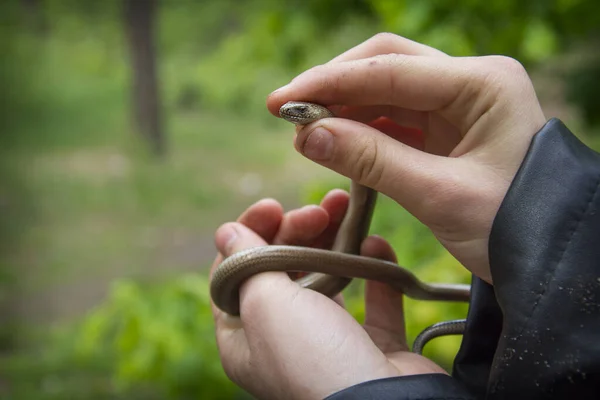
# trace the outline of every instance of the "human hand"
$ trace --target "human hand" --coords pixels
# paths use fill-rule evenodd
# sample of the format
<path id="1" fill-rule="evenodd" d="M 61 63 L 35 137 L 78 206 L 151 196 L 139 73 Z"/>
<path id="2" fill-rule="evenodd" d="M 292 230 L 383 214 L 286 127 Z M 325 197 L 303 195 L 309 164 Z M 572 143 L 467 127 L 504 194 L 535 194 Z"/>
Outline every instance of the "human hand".
<path id="1" fill-rule="evenodd" d="M 321 399 L 350 386 L 370 380 L 395 376 L 445 372 L 430 360 L 407 351 L 403 311 L 402 294 L 379 282 L 367 282 L 365 295 L 366 309 L 365 323 L 362 327 L 341 305 L 344 301 L 338 297 L 336 302 L 312 290 L 302 288 L 282 272 L 269 272 L 256 275 L 245 282 L 240 291 L 240 317 L 230 316 L 213 305 L 217 342 L 224 370 L 233 381 L 259 399 Z M 320 206 L 309 206 L 283 214 L 280 204 L 273 200 L 263 200 L 248 208 L 236 222 L 223 224 L 216 232 L 215 241 L 220 254 L 214 262 L 212 270 L 226 257 L 244 249 L 269 244 L 298 245 L 325 248 L 330 248 L 348 205 L 348 193 L 336 189 L 326 195 Z M 388 243 L 377 237 L 369 237 L 363 243 L 361 255 L 395 261 L 394 253 Z"/>
<path id="2" fill-rule="evenodd" d="M 270 95 L 267 103 L 270 111 L 277 116 L 280 106 L 289 101 L 307 101 L 329 106 L 339 118 L 322 119 L 299 129 L 295 139 L 297 151 L 314 161 L 391 197 L 429 227 L 443 245 L 466 267 L 482 279 L 492 282 L 488 258 L 488 240 L 495 215 L 523 159 L 533 136 L 546 122 L 529 77 L 523 67 L 513 59 L 498 56 L 459 58 L 451 57 L 437 50 L 391 34 L 381 34 L 350 50 L 326 64 L 310 69 Z"/>

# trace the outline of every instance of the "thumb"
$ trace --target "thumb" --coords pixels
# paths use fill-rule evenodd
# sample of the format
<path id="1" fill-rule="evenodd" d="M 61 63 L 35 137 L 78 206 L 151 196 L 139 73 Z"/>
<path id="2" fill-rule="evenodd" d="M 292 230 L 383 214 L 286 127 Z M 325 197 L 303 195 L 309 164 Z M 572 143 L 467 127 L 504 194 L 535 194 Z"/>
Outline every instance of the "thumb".
<path id="1" fill-rule="evenodd" d="M 336 118 L 326 118 L 305 126 L 298 131 L 295 142 L 296 149 L 306 157 L 365 186 L 372 188 L 394 199 L 417 217 L 423 201 L 444 189 L 451 180 L 449 172 L 458 160 L 429 154 L 411 147 L 367 125 L 351 120 Z"/>

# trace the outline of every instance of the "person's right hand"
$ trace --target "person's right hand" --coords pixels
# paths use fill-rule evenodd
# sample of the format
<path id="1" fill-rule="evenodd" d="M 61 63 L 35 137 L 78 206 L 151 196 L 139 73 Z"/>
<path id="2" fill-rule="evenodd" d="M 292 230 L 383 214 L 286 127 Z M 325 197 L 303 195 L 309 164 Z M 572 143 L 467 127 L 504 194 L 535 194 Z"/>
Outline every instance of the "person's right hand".
<path id="1" fill-rule="evenodd" d="M 495 215 L 524 157 L 533 136 L 546 122 L 530 80 L 524 68 L 513 59 L 499 56 L 459 58 L 451 57 L 434 49 L 391 34 L 380 34 L 325 64 L 308 70 L 268 97 L 268 109 L 276 115 L 283 104 L 289 101 L 308 101 L 331 107 L 339 118 L 322 119 L 299 129 L 295 141 L 297 150 L 314 161 L 391 197 L 429 227 L 444 246 L 466 267 L 482 279 L 492 282 L 488 258 L 488 240 Z M 414 131 L 406 128 L 417 128 L 421 134 L 415 136 Z"/>

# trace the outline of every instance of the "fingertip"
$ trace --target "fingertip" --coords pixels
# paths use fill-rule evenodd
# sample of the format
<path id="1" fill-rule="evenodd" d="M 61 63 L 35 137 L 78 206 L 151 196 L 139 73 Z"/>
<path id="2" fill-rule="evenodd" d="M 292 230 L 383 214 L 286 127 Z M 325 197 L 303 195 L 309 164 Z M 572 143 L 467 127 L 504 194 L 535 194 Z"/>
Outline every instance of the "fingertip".
<path id="1" fill-rule="evenodd" d="M 276 99 L 272 98 L 276 95 L 272 94 L 268 96 L 266 105 L 269 112 L 274 116 L 280 118 L 279 111 L 279 110 L 284 103 L 281 102 Z"/>
<path id="2" fill-rule="evenodd" d="M 276 117 L 280 117 L 279 113 L 279 109 L 280 109 L 282 105 L 291 100 L 292 99 L 286 98 L 287 91 L 288 93 L 289 83 L 277 89 L 270 93 L 267 97 L 266 103 L 268 111 Z"/>
<path id="3" fill-rule="evenodd" d="M 246 209 L 238 219 L 237 222 L 245 225 L 249 228 L 254 231 L 266 241 L 270 242 L 276 233 L 283 217 L 284 211 L 283 207 L 277 200 L 270 198 L 266 198 L 258 201 Z"/>
<path id="4" fill-rule="evenodd" d="M 306 226 L 312 226 L 316 224 L 319 225 L 323 223 L 327 222 L 328 217 L 328 213 L 324 210 L 322 206 L 314 204 L 308 204 L 296 209 L 290 211 L 285 214 L 284 218 L 291 220 L 295 227 L 300 228 Z"/>
<path id="5" fill-rule="evenodd" d="M 288 213 L 293 220 L 293 224 L 300 230 L 304 229 L 317 231 L 324 228 L 329 223 L 329 214 L 321 205 L 309 204 Z"/>
<path id="6" fill-rule="evenodd" d="M 328 212 L 320 206 L 316 205 L 306 205 L 304 207 L 290 211 L 284 215 L 280 228 L 273 241 L 273 244 L 294 245 L 310 245 L 328 226 L 330 217 Z"/>
<path id="7" fill-rule="evenodd" d="M 390 244 L 386 240 L 381 237 L 376 235 L 373 235 L 366 238 L 361 245 L 361 255 L 366 257 L 375 258 L 387 261 L 393 262 L 397 262 L 397 259 L 394 250 Z"/>
<path id="8" fill-rule="evenodd" d="M 319 205 L 313 204 L 308 204 L 306 205 L 301 207 L 298 211 L 305 212 L 313 212 L 322 213 L 324 210 Z"/>
<path id="9" fill-rule="evenodd" d="M 349 194 L 346 190 L 339 188 L 334 188 L 327 193 L 324 198 L 324 201 L 329 198 L 332 199 L 344 198 L 347 199 L 349 198 Z"/>
<path id="10" fill-rule="evenodd" d="M 335 135 L 324 122 L 326 120 L 320 120 L 318 122 L 304 126 L 301 130 L 298 131 L 298 136 L 296 141 L 296 145 L 300 153 L 312 160 L 318 162 L 329 162 L 334 154 L 335 148 Z"/>
<path id="11" fill-rule="evenodd" d="M 255 232 L 239 222 L 229 222 L 220 226 L 215 233 L 215 243 L 219 252 L 225 257 L 229 256 L 243 250 L 254 247 L 263 246 L 267 244 L 264 239 Z"/>
<path id="12" fill-rule="evenodd" d="M 323 198 L 321 202 L 321 207 L 326 210 L 330 217 L 330 223 L 339 224 L 343 219 L 346 213 L 349 203 L 349 194 L 346 190 L 336 188 L 328 192 Z"/>
<path id="13" fill-rule="evenodd" d="M 229 249 L 231 248 L 232 244 L 238 237 L 238 232 L 236 228 L 236 223 L 232 222 L 228 222 L 223 224 L 216 230 L 215 235 L 214 241 L 218 251 L 225 257 L 230 255 Z"/>
<path id="14" fill-rule="evenodd" d="M 258 201 L 251 207 L 254 209 L 260 210 L 260 213 L 265 214 L 265 217 L 277 218 L 281 218 L 284 213 L 284 208 L 280 202 L 273 198 L 265 198 Z"/>
<path id="15" fill-rule="evenodd" d="M 275 200 L 277 199 L 267 197 L 257 201 L 254 205 L 260 205 L 266 207 L 271 207 L 275 209 L 283 210 L 283 208 L 279 201 Z"/>

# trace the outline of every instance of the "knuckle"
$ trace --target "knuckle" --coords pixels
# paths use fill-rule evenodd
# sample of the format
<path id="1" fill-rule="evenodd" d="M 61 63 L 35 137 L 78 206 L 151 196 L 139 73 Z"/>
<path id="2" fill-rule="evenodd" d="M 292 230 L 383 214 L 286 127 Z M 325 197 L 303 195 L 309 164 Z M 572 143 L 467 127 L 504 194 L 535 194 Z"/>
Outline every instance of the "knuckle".
<path id="1" fill-rule="evenodd" d="M 503 87 L 514 87 L 523 86 L 523 83 L 529 81 L 529 76 L 524 66 L 517 60 L 513 58 L 505 56 L 489 56 L 484 58 L 484 62 L 486 66 L 486 81 L 491 85 L 500 85 Z"/>
<path id="2" fill-rule="evenodd" d="M 514 58 L 506 56 L 488 56 L 488 61 L 493 68 L 498 71 L 511 75 L 517 74 L 519 75 L 526 74 L 526 71 L 524 67 L 519 61 Z"/>
<path id="3" fill-rule="evenodd" d="M 510 108 L 515 101 L 511 101 L 517 96 L 523 96 L 528 99 L 532 99 L 533 86 L 523 65 L 516 59 L 505 56 L 487 56 L 468 59 L 465 71 L 467 75 L 466 83 L 457 90 L 457 95 L 453 97 L 444 110 L 452 117 L 461 121 L 460 126 L 461 131 L 465 132 L 483 115 L 495 107 L 497 111 L 501 108 Z"/>
<path id="4" fill-rule="evenodd" d="M 530 100 L 535 97 L 533 84 L 524 66 L 517 60 L 513 58 L 504 56 L 488 56 L 485 61 L 486 67 L 485 69 L 487 73 L 484 80 L 484 84 L 488 97 L 492 97 L 496 99 L 503 99 L 503 103 L 513 103 L 509 100 L 516 96 Z"/>
<path id="5" fill-rule="evenodd" d="M 349 159 L 353 166 L 355 179 L 362 183 L 377 187 L 382 180 L 383 172 L 382 164 L 379 159 L 381 155 L 379 149 L 377 141 L 371 137 L 366 137 L 364 145 L 360 147 L 355 157 Z"/>
<path id="6" fill-rule="evenodd" d="M 392 33 L 388 32 L 380 32 L 375 35 L 368 40 L 374 45 L 378 47 L 388 47 L 396 43 L 398 36 Z"/>

